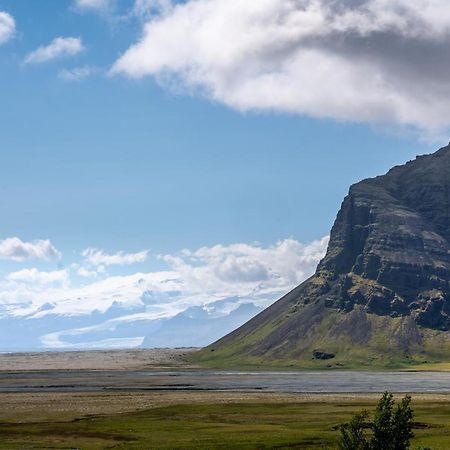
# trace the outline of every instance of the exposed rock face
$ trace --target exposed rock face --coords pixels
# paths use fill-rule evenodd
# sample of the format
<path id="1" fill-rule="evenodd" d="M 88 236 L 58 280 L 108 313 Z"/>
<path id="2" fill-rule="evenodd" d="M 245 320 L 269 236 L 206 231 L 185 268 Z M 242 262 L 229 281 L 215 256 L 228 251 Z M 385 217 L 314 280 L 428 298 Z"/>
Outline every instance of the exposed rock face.
<path id="1" fill-rule="evenodd" d="M 450 245 L 450 147 L 445 147 L 434 154 L 420 157 L 406 165 L 393 168 L 386 175 L 363 181 L 351 187 L 349 195 L 345 199 L 332 230 L 327 254 L 317 269 L 317 276 L 327 279 L 326 306 L 350 310 L 357 304 L 363 304 L 368 311 L 376 314 L 393 316 L 412 315 L 418 324 L 428 327 L 446 330 L 450 328 Z"/>
<path id="2" fill-rule="evenodd" d="M 333 359 L 335 356 L 333 353 L 329 353 L 321 351 L 317 351 L 317 350 L 313 352 L 313 357 L 314 359 L 325 360 Z"/>
<path id="3" fill-rule="evenodd" d="M 450 286 L 450 145 L 431 155 L 421 156 L 402 166 L 394 167 L 385 175 L 362 181 L 352 186 L 342 205 L 332 229 L 327 254 L 318 267 L 315 275 L 243 326 L 213 345 L 216 357 L 266 361 L 309 358 L 318 347 L 326 354 L 350 354 L 353 347 L 362 349 L 358 359 L 364 358 L 364 349 L 370 349 L 374 358 L 383 357 L 383 352 L 426 354 L 427 338 L 437 339 L 436 329 L 443 334 L 438 336 L 446 343 L 450 338 Z"/>

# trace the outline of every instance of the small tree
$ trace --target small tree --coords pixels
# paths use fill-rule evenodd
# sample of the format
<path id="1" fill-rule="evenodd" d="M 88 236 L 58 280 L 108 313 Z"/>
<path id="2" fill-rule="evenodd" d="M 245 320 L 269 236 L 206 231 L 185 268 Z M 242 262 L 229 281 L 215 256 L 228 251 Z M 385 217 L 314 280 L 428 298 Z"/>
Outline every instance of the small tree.
<path id="1" fill-rule="evenodd" d="M 397 407 L 392 418 L 392 435 L 393 444 L 392 448 L 395 450 L 407 450 L 410 446 L 410 440 L 415 436 L 412 430 L 413 422 L 412 422 L 414 415 L 410 406 L 411 398 L 410 396 L 405 396 Z"/>
<path id="2" fill-rule="evenodd" d="M 365 410 L 356 414 L 355 414 L 349 422 L 340 426 L 341 436 L 338 446 L 340 450 L 346 450 L 350 449 L 357 450 L 370 450 L 369 444 L 366 438 L 366 421 L 368 417 L 368 412 Z"/>
<path id="3" fill-rule="evenodd" d="M 368 416 L 367 411 L 363 411 L 355 415 L 350 422 L 340 426 L 341 435 L 338 444 L 339 450 L 408 450 L 410 447 L 410 441 L 414 435 L 412 429 L 413 412 L 410 406 L 411 397 L 406 395 L 396 407 L 391 393 L 385 392 L 379 401 L 376 408 L 373 422 L 366 423 Z M 367 429 L 371 429 L 372 432 L 369 440 L 367 434 Z"/>
<path id="4" fill-rule="evenodd" d="M 371 448 L 381 450 L 390 450 L 392 447 L 393 428 L 392 419 L 392 413 L 394 405 L 393 395 L 391 393 L 385 392 L 379 401 L 376 409 L 373 424 L 373 436 L 371 442 Z"/>

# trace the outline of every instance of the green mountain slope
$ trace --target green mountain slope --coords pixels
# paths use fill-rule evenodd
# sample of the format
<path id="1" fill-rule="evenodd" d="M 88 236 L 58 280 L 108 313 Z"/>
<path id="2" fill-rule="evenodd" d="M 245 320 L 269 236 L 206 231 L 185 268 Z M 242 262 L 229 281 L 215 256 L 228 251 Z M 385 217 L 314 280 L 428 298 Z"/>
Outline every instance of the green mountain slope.
<path id="1" fill-rule="evenodd" d="M 344 200 L 331 232 L 327 254 L 318 267 L 315 275 L 241 327 L 195 355 L 195 361 L 210 367 L 271 367 L 322 368 L 326 367 L 359 368 L 407 367 L 428 362 L 450 361 L 450 147 L 446 147 L 431 155 L 422 156 L 404 165 L 393 168 L 386 175 L 362 181 L 351 187 L 349 194 Z"/>

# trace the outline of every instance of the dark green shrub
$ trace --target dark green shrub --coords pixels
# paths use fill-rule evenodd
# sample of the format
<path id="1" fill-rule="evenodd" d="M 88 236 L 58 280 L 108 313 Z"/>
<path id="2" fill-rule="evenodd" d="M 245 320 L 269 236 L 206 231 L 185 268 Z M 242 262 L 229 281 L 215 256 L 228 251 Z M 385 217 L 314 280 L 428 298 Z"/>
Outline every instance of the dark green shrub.
<path id="1" fill-rule="evenodd" d="M 365 410 L 354 415 L 350 422 L 347 423 L 340 426 L 341 437 L 338 446 L 340 450 L 346 450 L 350 449 L 357 450 L 369 450 L 370 448 L 366 436 L 366 420 L 368 416 L 368 412 Z"/>
<path id="2" fill-rule="evenodd" d="M 350 422 L 344 424 L 339 427 L 341 434 L 338 444 L 339 450 L 406 450 L 410 448 L 410 442 L 414 435 L 412 431 L 413 421 L 413 411 L 410 405 L 411 401 L 411 397 L 407 395 L 396 406 L 391 393 L 385 392 L 382 396 L 377 405 L 372 422 L 367 422 L 368 415 L 368 411 L 363 411 L 354 415 Z"/>

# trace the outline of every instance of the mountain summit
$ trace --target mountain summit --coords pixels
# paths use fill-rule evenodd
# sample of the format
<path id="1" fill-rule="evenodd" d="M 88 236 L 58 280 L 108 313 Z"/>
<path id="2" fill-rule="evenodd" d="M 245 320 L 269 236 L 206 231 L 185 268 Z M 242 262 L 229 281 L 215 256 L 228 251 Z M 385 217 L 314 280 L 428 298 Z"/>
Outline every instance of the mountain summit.
<path id="1" fill-rule="evenodd" d="M 353 367 L 366 366 L 393 367 L 450 360 L 450 145 L 430 155 L 420 156 L 404 165 L 392 168 L 386 175 L 362 181 L 352 186 L 342 205 L 332 229 L 327 253 L 313 276 L 243 326 L 197 354 L 198 361 L 213 366 L 238 366 Z"/>

